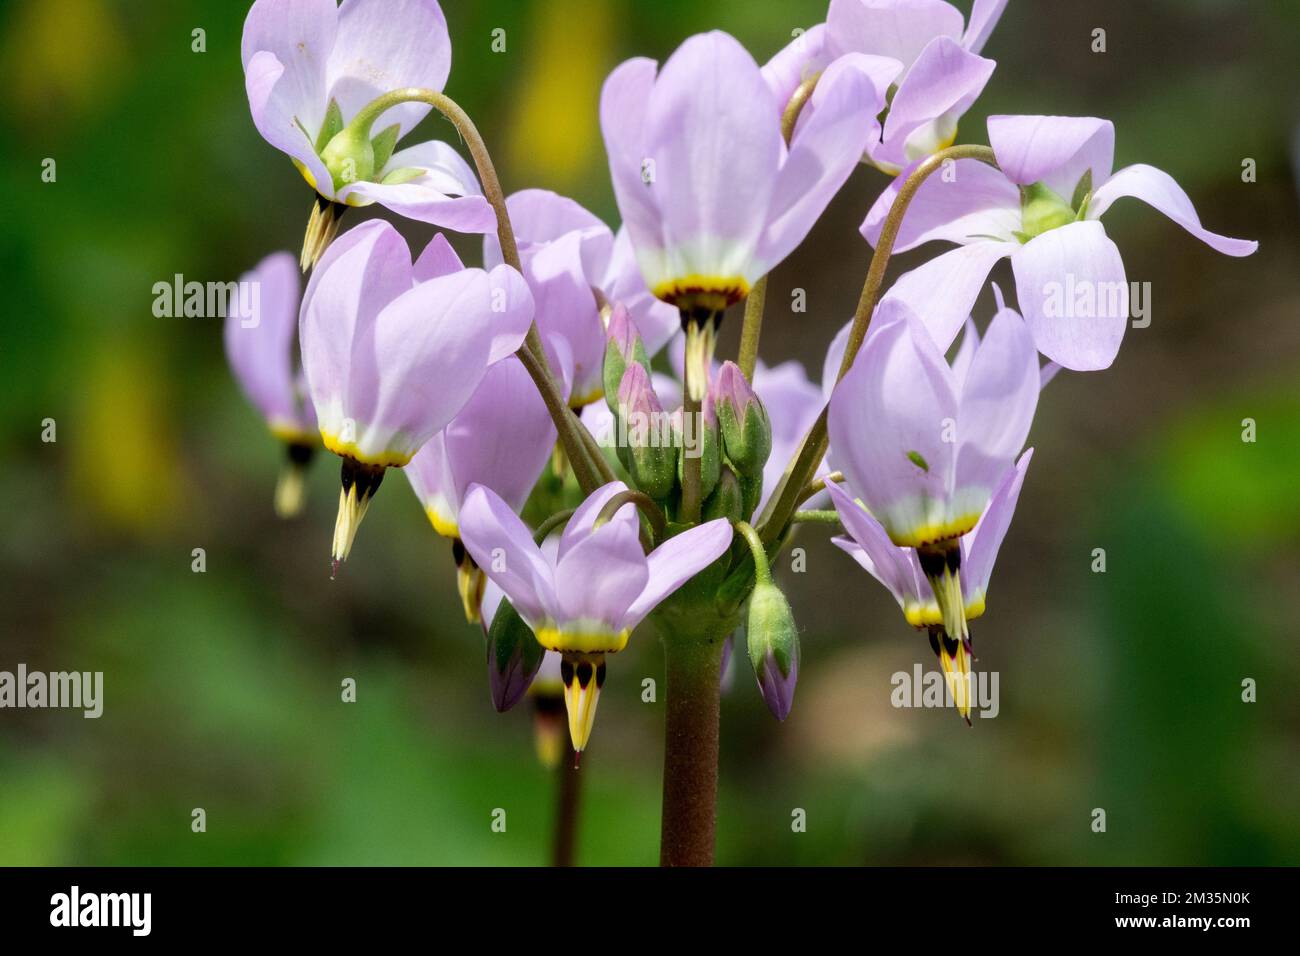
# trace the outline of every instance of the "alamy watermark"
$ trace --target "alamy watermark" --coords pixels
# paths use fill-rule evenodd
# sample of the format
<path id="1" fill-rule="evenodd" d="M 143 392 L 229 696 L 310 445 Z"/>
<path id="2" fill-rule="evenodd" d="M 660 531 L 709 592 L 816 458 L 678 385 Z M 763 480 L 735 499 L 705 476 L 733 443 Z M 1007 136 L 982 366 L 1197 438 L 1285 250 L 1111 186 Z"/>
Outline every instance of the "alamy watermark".
<path id="1" fill-rule="evenodd" d="M 232 315 L 240 317 L 241 327 L 256 328 L 260 322 L 261 282 L 252 280 L 217 282 L 186 281 L 182 274 L 176 273 L 171 281 L 159 281 L 153 285 L 153 316 L 160 318 L 225 318 Z"/>
<path id="2" fill-rule="evenodd" d="M 82 709 L 86 719 L 100 718 L 103 711 L 103 672 L 54 672 L 28 671 L 26 664 L 20 663 L 14 672 L 0 670 L 0 708 L 30 709 Z"/>
<path id="3" fill-rule="evenodd" d="M 946 676 L 938 670 L 924 671 L 921 664 L 917 662 L 911 672 L 897 671 L 891 677 L 891 704 L 896 708 L 918 708 L 951 709 L 955 704 Z M 971 703 L 971 710 L 983 718 L 994 718 L 1000 713 L 999 692 L 999 671 L 970 672 L 964 676 L 954 676 L 953 680 L 965 680 L 967 685 L 966 697 Z"/>

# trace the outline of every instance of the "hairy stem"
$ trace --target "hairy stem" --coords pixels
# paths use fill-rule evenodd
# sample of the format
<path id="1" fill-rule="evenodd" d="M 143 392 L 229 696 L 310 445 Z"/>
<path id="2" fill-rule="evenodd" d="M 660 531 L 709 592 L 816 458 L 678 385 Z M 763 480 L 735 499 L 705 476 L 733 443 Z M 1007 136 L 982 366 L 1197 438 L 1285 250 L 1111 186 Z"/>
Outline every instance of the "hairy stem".
<path id="1" fill-rule="evenodd" d="M 853 320 L 846 349 L 837 377 L 842 378 L 851 366 L 865 338 L 870 320 L 878 301 L 886 269 L 907 207 L 924 181 L 949 160 L 975 159 L 997 166 L 991 147 L 974 145 L 961 145 L 944 149 L 922 161 L 903 183 L 883 224 Z M 827 446 L 827 408 L 824 408 L 802 443 L 799 453 L 788 468 L 760 518 L 760 533 L 765 543 L 778 539 L 797 508 L 802 490 L 812 477 L 825 454 Z"/>
<path id="2" fill-rule="evenodd" d="M 682 453 L 682 490 L 679 520 L 688 524 L 696 524 L 700 521 L 702 502 L 702 454 L 687 454 L 688 449 L 683 442 Z M 691 397 L 692 389 L 690 379 L 692 375 L 691 363 L 687 361 L 685 375 L 688 380 L 684 386 L 683 429 L 695 428 L 697 437 L 697 452 L 702 451 L 703 433 L 703 419 L 700 400 Z"/>
<path id="3" fill-rule="evenodd" d="M 629 489 L 615 495 L 606 503 L 597 517 L 594 525 L 597 529 L 613 518 L 622 507 L 630 503 L 635 505 L 649 520 L 654 537 L 649 543 L 648 551 L 655 540 L 661 539 L 666 531 L 667 524 L 666 517 L 656 503 L 647 495 L 641 491 Z"/>
<path id="4" fill-rule="evenodd" d="M 661 844 L 661 866 L 712 866 L 714 852 L 718 762 L 720 682 L 723 641 L 682 641 L 664 640 L 666 665 L 666 719 Z"/>

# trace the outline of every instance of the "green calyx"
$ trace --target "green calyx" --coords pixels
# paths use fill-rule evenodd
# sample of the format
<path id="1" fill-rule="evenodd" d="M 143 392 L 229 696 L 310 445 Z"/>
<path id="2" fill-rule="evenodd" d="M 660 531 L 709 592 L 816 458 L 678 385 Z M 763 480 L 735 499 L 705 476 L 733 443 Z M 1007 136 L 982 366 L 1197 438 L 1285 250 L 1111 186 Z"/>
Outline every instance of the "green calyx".
<path id="1" fill-rule="evenodd" d="M 768 416 L 760 401 L 755 396 L 739 410 L 729 401 L 718 402 L 717 417 L 724 450 L 727 458 L 734 466 L 740 475 L 751 478 L 760 477 L 771 451 L 771 428 Z"/>
<path id="2" fill-rule="evenodd" d="M 770 580 L 758 582 L 750 596 L 747 624 L 748 651 L 756 672 L 762 673 L 765 659 L 770 654 L 783 677 L 789 677 L 799 654 L 798 632 L 790 606 L 782 591 Z"/>
<path id="3" fill-rule="evenodd" d="M 391 158 L 400 132 L 400 124 L 391 125 L 372 138 L 371 130 L 376 117 L 363 110 L 350 124 L 344 125 L 341 111 L 336 101 L 332 100 L 316 142 L 316 149 L 330 174 L 336 191 L 357 181 L 373 181 Z"/>
<path id="4" fill-rule="evenodd" d="M 1040 181 L 1020 188 L 1022 223 L 1022 230 L 1015 233 L 1020 242 L 1025 243 L 1048 231 L 1086 218 L 1088 206 L 1092 196 L 1092 174 L 1089 168 L 1080 179 L 1069 201 Z"/>

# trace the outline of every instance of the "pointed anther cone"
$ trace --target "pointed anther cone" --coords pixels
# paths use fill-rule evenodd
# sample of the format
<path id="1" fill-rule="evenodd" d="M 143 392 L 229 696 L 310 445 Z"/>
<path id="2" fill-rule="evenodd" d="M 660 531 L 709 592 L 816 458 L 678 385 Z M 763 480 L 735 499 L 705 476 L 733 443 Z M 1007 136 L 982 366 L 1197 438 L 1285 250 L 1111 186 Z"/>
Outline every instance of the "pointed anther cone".
<path id="1" fill-rule="evenodd" d="M 315 199 L 304 238 L 300 259 L 300 266 L 304 273 L 314 267 L 338 233 L 340 219 L 348 207 L 324 198 L 318 194 Z"/>
<path id="2" fill-rule="evenodd" d="M 360 524 L 374 495 L 382 481 L 385 470 L 383 466 L 367 465 L 345 456 L 342 462 L 340 496 L 332 549 L 332 577 L 336 576 L 339 568 L 347 559 Z"/>
<path id="3" fill-rule="evenodd" d="M 685 375 L 691 401 L 702 402 L 708 386 L 716 342 L 716 337 L 724 312 L 701 307 L 691 309 L 680 307 L 681 324 L 686 334 L 685 359 Z"/>
<path id="4" fill-rule="evenodd" d="M 930 627 L 929 631 L 930 643 L 937 656 L 956 710 L 968 726 L 972 726 L 970 715 L 972 704 L 972 677 L 971 672 L 972 650 L 969 638 L 957 640 L 949 636 L 943 627 Z"/>
<path id="5" fill-rule="evenodd" d="M 586 748 L 594 721 L 600 691 L 605 679 L 606 667 L 603 654 L 566 654 L 563 658 L 561 670 L 571 741 L 576 754 L 580 755 Z"/>
<path id="6" fill-rule="evenodd" d="M 453 540 L 453 554 L 457 567 L 457 584 L 467 622 L 471 624 L 478 624 L 481 620 L 481 607 L 487 583 L 487 577 L 464 548 L 463 543 L 458 538 Z"/>
<path id="7" fill-rule="evenodd" d="M 969 634 L 965 613 L 965 605 L 960 578 L 961 554 L 959 538 L 923 546 L 916 551 L 923 572 L 930 583 L 942 616 L 944 630 L 958 640 L 964 640 Z"/>

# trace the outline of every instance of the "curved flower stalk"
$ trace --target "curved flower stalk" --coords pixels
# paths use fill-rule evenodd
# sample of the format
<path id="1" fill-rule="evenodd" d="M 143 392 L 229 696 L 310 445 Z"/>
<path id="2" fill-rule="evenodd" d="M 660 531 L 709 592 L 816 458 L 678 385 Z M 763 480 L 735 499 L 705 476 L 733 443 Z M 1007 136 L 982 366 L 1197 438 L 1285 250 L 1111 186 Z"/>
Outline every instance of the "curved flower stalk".
<path id="1" fill-rule="evenodd" d="M 589 496 L 570 518 L 553 557 L 548 557 L 510 506 L 487 487 L 472 486 L 461 510 L 461 532 L 466 547 L 476 562 L 503 591 L 544 648 L 561 654 L 570 732 L 574 749 L 580 753 L 587 745 L 605 672 L 605 655 L 624 649 L 633 629 L 668 596 L 728 550 L 733 534 L 727 521 L 719 519 L 681 532 L 645 555 L 640 542 L 640 524 L 635 505 L 629 501 L 602 522 L 602 512 L 615 496 L 629 491 L 622 482 L 612 482 Z"/>
<path id="2" fill-rule="evenodd" d="M 870 336 L 850 370 L 833 391 L 827 424 L 836 463 L 845 475 L 845 489 L 832 491 L 837 501 L 860 499 L 895 546 L 912 549 L 932 590 L 943 627 L 954 646 L 940 648 L 945 671 L 963 680 L 969 672 L 969 635 L 962 579 L 962 537 L 974 529 L 1022 449 L 1033 419 L 1041 384 L 1036 352 L 1024 322 L 1015 311 L 1004 307 L 995 316 L 983 340 L 960 352 L 951 368 L 931 337 L 923 320 L 899 301 L 887 301 L 880 307 L 882 325 Z"/>
<path id="3" fill-rule="evenodd" d="M 387 468 L 407 465 L 419 449 L 457 415 L 478 388 L 490 366 L 511 356 L 521 345 L 532 319 L 533 299 L 521 275 L 509 266 L 448 272 L 446 240 L 436 238 L 413 265 L 407 244 L 391 225 L 374 219 L 348 232 L 333 244 L 312 276 L 303 301 L 300 324 L 304 372 L 325 447 L 343 459 L 340 505 L 332 554 L 335 568 L 346 559 L 358 526 Z"/>
<path id="4" fill-rule="evenodd" d="M 295 359 L 301 281 L 292 255 L 286 252 L 271 253 L 240 279 L 240 288 L 255 289 L 255 294 L 238 302 L 225 319 L 223 333 L 226 354 L 230 367 L 250 403 L 263 417 L 271 431 L 285 446 L 287 459 L 278 480 L 274 500 L 276 514 L 285 519 L 301 512 L 305 494 L 305 470 L 319 445 L 314 408 L 306 396 Z"/>
<path id="5" fill-rule="evenodd" d="M 898 238 L 898 252 L 934 239 L 960 245 L 902 276 L 888 294 L 906 301 L 925 318 L 936 344 L 945 349 L 954 339 L 996 261 L 1009 256 L 1016 281 L 1017 300 L 1040 352 L 1067 369 L 1083 371 L 1107 368 L 1117 355 L 1129 318 L 1129 289 L 1120 253 L 1099 220 L 1115 201 L 1127 195 L 1145 201 L 1221 254 L 1246 257 L 1257 249 L 1256 242 L 1222 236 L 1203 228 L 1189 198 L 1168 174 L 1148 165 L 1133 165 L 1112 173 L 1115 131 L 1110 121 L 1088 117 L 994 116 L 988 122 L 989 139 L 1000 169 L 972 160 L 957 160 L 951 177 L 930 177 L 917 192 Z M 876 202 L 861 229 L 874 245 L 900 182 L 896 181 Z"/>
<path id="6" fill-rule="evenodd" d="M 896 175 L 908 164 L 924 158 L 954 143 L 959 120 L 980 94 L 996 68 L 993 60 L 979 56 L 1008 0 L 975 0 L 969 24 L 958 9 L 943 0 L 831 0 L 825 21 L 797 37 L 764 66 L 763 74 L 781 104 L 788 103 L 800 84 L 830 66 L 839 57 L 853 53 L 868 54 L 896 61 L 896 71 L 881 133 L 867 144 L 866 159 L 889 175 Z M 818 108 L 810 103 L 807 114 Z"/>
<path id="7" fill-rule="evenodd" d="M 574 380 L 570 404 L 578 408 L 596 401 L 604 394 L 602 367 L 606 346 L 606 324 L 594 292 L 598 292 L 609 302 L 624 305 L 653 355 L 671 336 L 678 326 L 677 312 L 650 295 L 632 257 L 629 241 L 621 231 L 618 239 L 602 221 L 573 200 L 550 191 L 529 188 L 509 196 L 506 205 L 518 244 L 523 273 L 533 292 L 536 305 L 535 319 L 542 337 L 562 336 L 573 354 Z M 484 238 L 484 262 L 488 267 L 503 262 L 500 244 L 495 234 Z"/>
<path id="8" fill-rule="evenodd" d="M 337 232 L 339 217 L 347 207 L 379 203 L 401 215 L 464 232 L 489 232 L 496 228 L 495 216 L 468 164 L 449 145 L 435 140 L 397 151 L 395 146 L 429 112 L 430 106 L 414 102 L 397 105 L 359 125 L 353 125 L 365 106 L 382 95 L 407 86 L 443 90 L 450 71 L 451 45 L 443 13 L 436 0 L 347 0 L 339 7 L 334 0 L 256 0 L 245 21 L 241 49 L 249 105 L 256 128 L 267 142 L 289 156 L 317 195 L 300 262 L 304 270 L 314 264 Z"/>
<path id="9" fill-rule="evenodd" d="M 893 61 L 865 56 L 843 57 L 827 70 L 812 97 L 818 111 L 798 129 L 787 149 L 782 133 L 779 104 L 750 54 L 730 35 L 716 31 L 688 38 L 657 72 L 654 60 L 635 58 L 616 68 L 603 87 L 600 112 L 615 194 L 645 282 L 656 297 L 678 308 L 688 335 L 688 395 L 693 402 L 702 401 L 704 376 L 722 310 L 744 298 L 755 282 L 794 250 L 848 177 L 876 129 L 876 119 L 897 66 Z"/>

